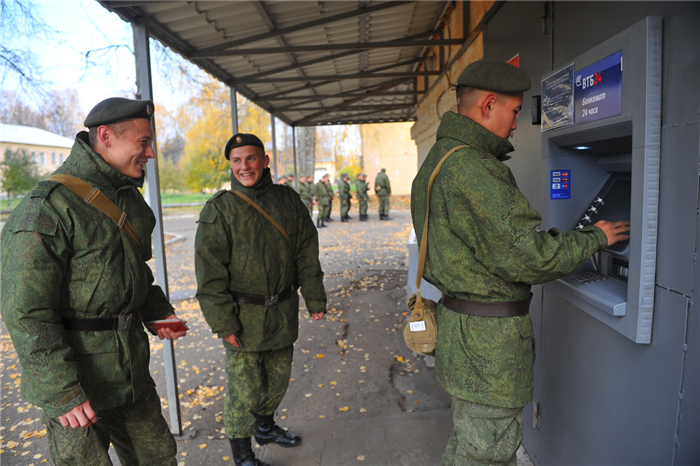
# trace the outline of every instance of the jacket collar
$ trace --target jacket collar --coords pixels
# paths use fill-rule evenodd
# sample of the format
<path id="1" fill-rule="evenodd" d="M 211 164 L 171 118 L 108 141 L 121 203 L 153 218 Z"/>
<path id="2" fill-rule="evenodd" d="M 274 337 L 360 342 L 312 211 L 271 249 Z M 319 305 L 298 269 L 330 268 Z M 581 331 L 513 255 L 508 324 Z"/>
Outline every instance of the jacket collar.
<path id="1" fill-rule="evenodd" d="M 256 185 L 252 187 L 246 187 L 241 184 L 231 171 L 231 189 L 242 193 L 249 197 L 254 196 L 261 196 L 267 192 L 273 184 L 269 168 L 264 168 L 262 177 Z"/>
<path id="2" fill-rule="evenodd" d="M 437 139 L 448 137 L 469 145 L 480 152 L 490 154 L 502 162 L 511 158 L 506 154 L 515 150 L 509 141 L 494 134 L 470 118 L 466 116 L 450 111 L 443 115 L 442 120 L 437 132 Z"/>
<path id="3" fill-rule="evenodd" d="M 84 131 L 80 131 L 76 136 L 74 144 L 70 155 L 61 167 L 54 172 L 57 173 L 71 175 L 79 178 L 96 187 L 118 189 L 124 187 L 131 187 L 138 188 L 142 187 L 144 179 L 144 175 L 137 179 L 135 179 L 123 174 L 109 165 L 100 154 L 96 153 L 90 146 L 88 133 Z"/>

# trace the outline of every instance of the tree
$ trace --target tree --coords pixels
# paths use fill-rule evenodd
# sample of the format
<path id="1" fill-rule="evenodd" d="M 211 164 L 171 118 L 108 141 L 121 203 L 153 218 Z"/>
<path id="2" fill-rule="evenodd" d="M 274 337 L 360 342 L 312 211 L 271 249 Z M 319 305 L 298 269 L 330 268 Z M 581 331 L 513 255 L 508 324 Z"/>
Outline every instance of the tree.
<path id="1" fill-rule="evenodd" d="M 65 137 L 74 138 L 77 133 L 83 129 L 83 122 L 85 117 L 79 109 L 79 98 L 77 90 L 73 88 L 66 88 L 68 89 L 58 90 L 54 89 L 49 91 L 47 96 L 40 106 L 39 112 L 44 120 L 44 128 L 51 132 Z"/>
<path id="2" fill-rule="evenodd" d="M 9 209 L 13 196 L 24 194 L 30 191 L 41 179 L 36 165 L 26 149 L 17 149 L 15 152 L 8 148 L 5 153 L 5 157 L 0 164 L 0 183 L 4 192 L 7 192 L 8 202 L 7 208 Z"/>
<path id="3" fill-rule="evenodd" d="M 327 126 L 317 129 L 316 151 L 321 161 L 332 161 L 336 172 L 343 166 L 359 165 L 361 148 L 361 137 L 358 125 L 344 125 L 340 126 Z"/>
<path id="4" fill-rule="evenodd" d="M 224 158 L 223 149 L 232 133 L 229 93 L 225 86 L 212 78 L 209 79 L 195 97 L 191 98 L 187 107 L 181 109 L 178 119 L 185 129 L 185 143 L 182 168 L 185 184 L 192 190 L 204 193 L 208 190 L 218 189 L 229 180 L 230 172 L 229 162 Z"/>
<path id="5" fill-rule="evenodd" d="M 185 184 L 182 179 L 180 166 L 171 159 L 167 157 L 160 157 L 158 164 L 161 191 L 166 192 L 169 190 L 174 191 L 183 188 Z"/>
<path id="6" fill-rule="evenodd" d="M 313 174 L 314 172 L 316 160 L 316 127 L 310 126 L 312 127 L 300 127 L 296 128 L 298 161 L 300 169 L 300 175 L 306 175 Z"/>
<path id="7" fill-rule="evenodd" d="M 3 90 L 0 97 L 2 101 L 0 108 L 0 119 L 4 124 L 9 124 L 36 127 L 42 129 L 47 129 L 43 118 L 40 113 L 28 106 L 15 92 Z"/>

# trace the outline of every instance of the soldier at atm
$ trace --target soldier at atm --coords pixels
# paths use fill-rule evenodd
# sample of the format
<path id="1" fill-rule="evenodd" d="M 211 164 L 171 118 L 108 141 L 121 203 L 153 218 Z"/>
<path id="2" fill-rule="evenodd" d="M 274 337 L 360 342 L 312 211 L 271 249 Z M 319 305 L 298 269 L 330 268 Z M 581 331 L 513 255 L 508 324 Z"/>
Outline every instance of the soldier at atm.
<path id="1" fill-rule="evenodd" d="M 356 195 L 358 200 L 360 216 L 360 221 L 368 221 L 367 209 L 368 203 L 368 192 L 369 186 L 366 180 L 367 175 L 364 173 L 360 173 L 357 177 L 355 184 L 356 184 Z"/>
<path id="2" fill-rule="evenodd" d="M 230 138 L 223 153 L 231 165 L 231 190 L 220 191 L 209 200 L 200 213 L 195 242 L 195 268 L 198 287 L 197 296 L 205 319 L 224 344 L 228 387 L 224 410 L 224 422 L 236 466 L 266 466 L 256 458 L 251 446 L 251 436 L 260 446 L 272 443 L 285 447 L 295 447 L 301 443 L 300 437 L 282 429 L 275 423 L 274 414 L 287 390 L 291 371 L 294 343 L 297 339 L 299 326 L 299 285 L 309 312 L 314 320 L 322 319 L 326 310 L 326 297 L 319 258 L 318 234 L 299 196 L 293 190 L 273 184 L 263 144 L 256 135 L 239 133 Z M 276 224 L 259 211 L 250 201 L 264 211 Z"/>
<path id="3" fill-rule="evenodd" d="M 379 203 L 379 214 L 380 220 L 393 220 L 389 217 L 391 188 L 391 184 L 385 168 L 381 168 L 381 172 L 377 174 L 375 181 L 375 192 L 378 197 Z"/>
<path id="4" fill-rule="evenodd" d="M 456 81 L 458 113 L 448 112 L 443 115 L 435 143 L 413 182 L 411 205 L 413 224 L 420 243 L 426 216 L 429 178 L 441 159 L 453 148 L 464 145 L 446 159 L 434 183 L 430 204 L 427 257 L 423 277 L 443 292 L 437 308 L 436 378 L 452 397 L 454 428 L 442 460 L 442 465 L 516 465 L 516 451 L 523 440 L 523 407 L 532 401 L 533 391 L 534 344 L 532 323 L 529 314 L 530 286 L 554 280 L 578 269 L 595 253 L 618 241 L 628 239 L 629 222 L 599 222 L 594 226 L 566 233 L 554 228 L 544 232 L 535 229 L 543 220 L 519 190 L 508 166 L 503 163 L 514 148 L 506 138 L 516 127 L 524 92 L 530 88 L 530 79 L 524 71 L 501 61 L 481 60 L 467 66 Z"/>
<path id="5" fill-rule="evenodd" d="M 317 216 L 317 222 L 316 224 L 317 228 L 321 228 L 326 227 L 325 222 L 326 219 L 330 210 L 331 200 L 328 189 L 330 175 L 326 173 L 315 185 L 315 195 L 319 209 Z"/>
<path id="6" fill-rule="evenodd" d="M 341 175 L 337 182 L 338 188 L 338 196 L 340 200 L 341 204 L 341 222 L 346 222 L 352 218 L 349 216 L 349 212 L 351 205 L 351 195 L 349 181 L 349 176 L 345 173 L 341 173 Z"/>
<path id="7" fill-rule="evenodd" d="M 112 465 L 108 451 L 111 442 L 122 465 L 176 465 L 176 443 L 162 414 L 159 397 L 149 371 L 149 340 L 142 323 L 154 320 L 176 319 L 173 308 L 159 286 L 154 285 L 153 273 L 146 262 L 151 258 L 151 236 L 157 220 L 137 189 L 143 185 L 145 164 L 154 157 L 152 120 L 153 102 L 110 97 L 92 108 L 84 123 L 90 131 L 78 133 L 70 154 L 64 164 L 20 202 L 8 219 L 2 231 L 1 246 L 2 317 L 22 365 L 22 397 L 42 408 L 51 458 L 56 465 Z M 105 198 L 116 211 L 125 213 L 129 221 L 121 226 L 99 207 Z M 161 328 L 159 338 L 176 339 L 186 334 Z M 75 192 L 82 185 L 90 194 L 91 205 Z"/>

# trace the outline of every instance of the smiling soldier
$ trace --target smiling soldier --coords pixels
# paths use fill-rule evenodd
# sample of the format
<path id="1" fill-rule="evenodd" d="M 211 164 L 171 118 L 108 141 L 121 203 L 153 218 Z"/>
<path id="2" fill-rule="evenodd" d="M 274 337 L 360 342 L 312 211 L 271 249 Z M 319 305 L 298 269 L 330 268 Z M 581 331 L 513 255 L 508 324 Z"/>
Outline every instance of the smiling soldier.
<path id="1" fill-rule="evenodd" d="M 318 254 L 318 236 L 307 208 L 295 191 L 273 184 L 268 167 L 269 159 L 259 138 L 251 134 L 236 134 L 227 143 L 223 154 L 230 160 L 232 171 L 230 191 L 220 191 L 207 202 L 200 215 L 195 244 L 195 263 L 198 286 L 197 295 L 203 314 L 213 331 L 224 341 L 228 387 L 224 414 L 225 428 L 231 444 L 235 465 L 240 466 L 258 466 L 266 464 L 256 458 L 251 447 L 251 435 L 261 445 L 275 443 L 283 447 L 293 447 L 300 444 L 301 438 L 285 431 L 275 424 L 274 414 L 286 391 L 290 377 L 294 343 L 298 337 L 299 286 L 313 320 L 321 320 L 326 310 L 326 297 Z"/>
<path id="2" fill-rule="evenodd" d="M 532 321 L 529 314 L 530 286 L 559 278 L 578 269 L 596 252 L 614 243 L 628 238 L 629 222 L 599 222 L 595 225 L 565 234 L 556 228 L 544 232 L 535 229 L 543 220 L 519 190 L 508 166 L 503 163 L 514 148 L 506 138 L 517 128 L 517 117 L 522 107 L 523 93 L 530 88 L 530 79 L 524 71 L 503 61 L 481 60 L 467 66 L 457 80 L 457 113 L 445 112 L 437 132 L 437 139 L 413 182 L 411 204 L 413 224 L 420 244 L 425 223 L 430 179 L 438 164 L 444 163 L 434 179 L 428 220 L 427 253 L 423 277 L 443 293 L 437 308 L 438 332 L 435 350 L 437 380 L 452 397 L 454 427 L 441 465 L 516 466 L 516 452 L 523 438 L 523 407 L 532 401 L 533 391 L 534 342 Z"/>
<path id="3" fill-rule="evenodd" d="M 84 122 L 89 131 L 77 134 L 71 153 L 63 165 L 25 197 L 10 216 L 2 232 L 2 315 L 22 365 L 22 396 L 43 409 L 51 457 L 56 465 L 111 465 L 108 449 L 111 441 L 122 465 L 175 465 L 176 444 L 161 411 L 160 400 L 149 372 L 149 343 L 142 322 L 176 318 L 161 288 L 153 284 L 154 278 L 147 262 L 151 257 L 151 235 L 157 220 L 137 189 L 143 185 L 145 164 L 153 157 L 152 102 L 111 97 L 93 108 Z M 159 338 L 176 339 L 186 333 L 161 328 Z"/>

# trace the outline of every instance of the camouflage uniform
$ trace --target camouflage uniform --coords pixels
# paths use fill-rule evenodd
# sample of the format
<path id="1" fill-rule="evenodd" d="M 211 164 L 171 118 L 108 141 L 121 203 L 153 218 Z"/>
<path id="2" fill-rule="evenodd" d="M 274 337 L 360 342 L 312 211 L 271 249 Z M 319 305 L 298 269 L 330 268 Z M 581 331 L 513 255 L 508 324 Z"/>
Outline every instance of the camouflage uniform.
<path id="1" fill-rule="evenodd" d="M 510 170 L 503 162 L 514 148 L 508 141 L 495 135 L 465 116 L 448 111 L 443 117 L 437 135 L 437 139 L 413 183 L 411 205 L 413 224 L 420 244 L 424 224 L 429 177 L 441 158 L 453 147 L 463 144 L 472 146 L 457 151 L 444 163 L 433 187 L 428 234 L 428 249 L 423 277 L 447 295 L 461 299 L 484 302 L 509 302 L 528 298 L 531 285 L 547 282 L 568 274 L 580 267 L 595 253 L 607 245 L 606 234 L 596 226 L 565 234 L 556 228 L 547 231 L 536 231 L 542 219 L 519 190 Z M 503 418 L 504 408 L 515 409 L 508 415 L 522 425 L 521 411 L 532 399 L 533 390 L 534 342 L 530 315 L 498 318 L 471 316 L 453 312 L 439 303 L 437 307 L 439 332 L 436 347 L 436 379 L 452 395 L 454 407 L 469 402 L 476 403 L 473 409 L 455 409 L 455 437 L 448 447 L 442 464 L 491 464 L 462 442 L 471 442 L 471 437 L 460 437 L 459 426 L 465 423 L 459 416 L 466 412 L 479 419 L 501 419 L 501 424 L 511 424 Z M 496 426 L 492 421 L 482 425 Z"/>
<path id="2" fill-rule="evenodd" d="M 300 198 L 284 187 L 272 184 L 269 169 L 265 169 L 262 180 L 254 188 L 245 188 L 231 175 L 232 188 L 248 196 L 278 222 L 292 240 L 292 248 L 278 229 L 247 202 L 228 191 L 221 191 L 211 198 L 201 211 L 195 242 L 195 263 L 198 286 L 197 295 L 203 314 L 213 331 L 222 339 L 237 334 L 242 348 L 237 348 L 224 341 L 229 390 L 225 405 L 225 422 L 227 435 L 231 438 L 252 437 L 257 415 L 272 415 L 285 393 L 291 368 L 293 345 L 298 335 L 299 298 L 297 293 L 276 305 L 268 307 L 236 302 L 229 291 L 261 296 L 275 295 L 299 284 L 309 313 L 326 312 L 326 298 L 323 282 L 323 275 L 318 258 L 318 243 L 317 232 Z"/>
<path id="3" fill-rule="evenodd" d="M 341 204 L 341 219 L 347 219 L 348 215 L 351 205 L 351 199 L 350 186 L 348 182 L 342 177 L 337 180 L 338 190 L 338 196 L 340 200 Z"/>
<path id="4" fill-rule="evenodd" d="M 331 217 L 333 201 L 335 197 L 335 192 L 334 192 L 332 183 L 330 181 L 323 186 L 326 190 L 329 200 L 328 208 L 327 210 L 325 219 L 328 221 L 334 221 Z"/>
<path id="5" fill-rule="evenodd" d="M 368 195 L 368 184 L 364 181 L 358 178 L 355 183 L 356 185 L 356 193 L 359 205 L 359 210 L 361 218 L 367 215 Z"/>
<path id="6" fill-rule="evenodd" d="M 313 185 L 310 186 L 307 182 L 299 184 L 299 195 L 303 202 L 309 210 L 309 214 L 312 215 L 313 211 L 313 195 L 312 191 Z"/>
<path id="7" fill-rule="evenodd" d="M 151 257 L 151 236 L 156 219 L 137 189 L 144 182 L 119 173 L 90 148 L 86 131 L 77 135 L 70 157 L 55 173 L 73 175 L 99 189 L 127 214 L 137 233 L 142 250 L 108 217 L 59 183 L 44 180 L 22 201 L 10 216 L 2 232 L 2 316 L 14 343 L 22 368 L 22 394 L 30 402 L 43 408 L 52 457 L 57 464 L 111 464 L 105 451 L 111 439 L 123 464 L 175 464 L 176 445 L 161 412 L 160 404 L 149 370 L 149 342 L 142 325 L 144 321 L 163 319 L 173 314 L 173 309 L 158 286 L 154 286 L 152 271 L 146 263 Z M 136 320 L 127 331 L 65 331 L 60 318 L 106 318 L 133 313 Z M 101 421 L 86 428 L 62 427 L 56 418 L 88 400 Z"/>
<path id="8" fill-rule="evenodd" d="M 377 174 L 375 181 L 375 191 L 378 197 L 379 203 L 379 210 L 380 218 L 388 217 L 390 208 L 390 201 L 389 196 L 391 193 L 391 186 L 389 178 L 383 170 Z"/>
<path id="9" fill-rule="evenodd" d="M 319 211 L 317 218 L 319 221 L 323 221 L 325 219 L 329 216 L 331 203 L 331 198 L 328 193 L 326 185 L 329 184 L 319 180 L 315 186 L 315 195 L 318 203 Z"/>

